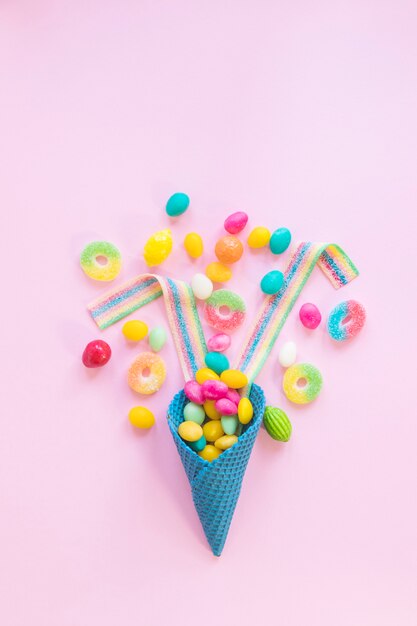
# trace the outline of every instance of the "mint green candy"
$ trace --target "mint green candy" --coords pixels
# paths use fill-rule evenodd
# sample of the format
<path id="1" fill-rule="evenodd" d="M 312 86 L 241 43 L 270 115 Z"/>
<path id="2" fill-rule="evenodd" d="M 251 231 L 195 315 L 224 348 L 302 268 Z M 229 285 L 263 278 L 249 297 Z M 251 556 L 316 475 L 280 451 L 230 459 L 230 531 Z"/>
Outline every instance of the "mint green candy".
<path id="1" fill-rule="evenodd" d="M 286 228 L 280 228 L 275 230 L 271 236 L 269 243 L 271 251 L 275 254 L 280 254 L 284 252 L 289 247 L 291 240 L 291 235 L 290 231 Z"/>
<path id="2" fill-rule="evenodd" d="M 282 287 L 284 283 L 284 277 L 282 273 L 278 270 L 273 270 L 264 276 L 261 281 L 261 288 L 264 293 L 270 295 L 276 294 Z"/>
<path id="3" fill-rule="evenodd" d="M 237 416 L 236 415 L 233 415 L 229 416 L 222 416 L 221 419 L 221 424 L 225 434 L 228 435 L 234 435 L 236 431 L 238 424 L 239 421 Z"/>
<path id="4" fill-rule="evenodd" d="M 208 352 L 205 357 L 205 363 L 207 367 L 217 373 L 217 374 L 221 374 L 224 370 L 229 369 L 229 361 L 225 355 L 221 353 L 217 352 Z"/>
<path id="5" fill-rule="evenodd" d="M 149 344 L 151 348 L 154 352 L 158 352 L 162 349 L 165 344 L 167 338 L 165 329 L 161 325 L 152 329 L 149 335 Z"/>
<path id="6" fill-rule="evenodd" d="M 192 402 L 187 403 L 185 406 L 183 411 L 184 421 L 191 421 L 196 423 L 200 425 L 204 422 L 205 416 L 205 412 L 203 407 Z"/>
<path id="7" fill-rule="evenodd" d="M 190 201 L 188 195 L 179 192 L 172 195 L 168 200 L 166 206 L 166 210 L 167 214 L 171 217 L 175 217 L 180 215 L 184 213 L 188 209 Z"/>

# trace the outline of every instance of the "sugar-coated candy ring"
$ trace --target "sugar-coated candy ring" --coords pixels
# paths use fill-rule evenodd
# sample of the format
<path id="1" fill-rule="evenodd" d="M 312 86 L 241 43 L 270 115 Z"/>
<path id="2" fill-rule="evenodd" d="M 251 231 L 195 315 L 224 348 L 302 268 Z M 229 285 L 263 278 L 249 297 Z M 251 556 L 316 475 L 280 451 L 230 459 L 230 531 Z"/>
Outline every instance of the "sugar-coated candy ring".
<path id="1" fill-rule="evenodd" d="M 220 331 L 232 331 L 239 327 L 244 320 L 246 309 L 243 299 L 237 294 L 229 290 L 223 289 L 215 290 L 205 303 L 204 310 L 205 318 L 209 325 Z"/>
<path id="2" fill-rule="evenodd" d="M 109 242 L 103 241 L 97 241 L 89 244 L 85 247 L 80 256 L 80 261 L 81 267 L 86 275 L 95 280 L 102 281 L 110 281 L 117 277 L 121 269 L 121 255 L 118 249 L 114 245 Z M 102 258 L 104 262 L 100 264 L 99 259 Z"/>
<path id="3" fill-rule="evenodd" d="M 138 393 L 146 395 L 152 394 L 159 390 L 163 383 L 166 376 L 166 368 L 163 359 L 157 354 L 150 352 L 143 352 L 137 356 L 131 365 L 128 371 L 128 383 L 131 388 Z M 149 375 L 143 375 L 146 370 Z"/>
<path id="4" fill-rule="evenodd" d="M 358 302 L 354 300 L 348 300 L 340 303 L 332 310 L 328 318 L 327 329 L 331 338 L 337 341 L 345 341 L 357 335 L 365 324 L 366 316 L 365 308 Z"/>
<path id="5" fill-rule="evenodd" d="M 297 404 L 305 404 L 314 400 L 319 394 L 321 390 L 323 381 L 321 373 L 315 366 L 306 363 L 291 365 L 286 371 L 283 378 L 283 389 L 288 400 Z M 300 380 L 305 380 L 304 386 L 299 385 Z"/>

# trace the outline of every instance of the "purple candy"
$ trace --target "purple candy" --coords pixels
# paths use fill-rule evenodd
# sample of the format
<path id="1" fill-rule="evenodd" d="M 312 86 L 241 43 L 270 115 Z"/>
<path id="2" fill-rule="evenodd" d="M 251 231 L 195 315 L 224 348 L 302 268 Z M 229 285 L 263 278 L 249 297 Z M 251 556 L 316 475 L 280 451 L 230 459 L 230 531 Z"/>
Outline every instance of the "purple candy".
<path id="1" fill-rule="evenodd" d="M 224 223 L 224 227 L 226 231 L 232 234 L 236 234 L 242 231 L 245 227 L 247 223 L 248 219 L 248 215 L 244 212 L 235 212 L 226 218 Z"/>
<path id="2" fill-rule="evenodd" d="M 215 406 L 216 410 L 222 415 L 226 416 L 227 415 L 236 415 L 238 411 L 238 407 L 235 403 L 230 400 L 226 398 L 223 398 L 216 401 Z"/>
<path id="3" fill-rule="evenodd" d="M 234 389 L 228 389 L 228 391 L 225 397 L 226 398 L 235 404 L 238 405 L 240 401 L 241 397 L 238 392 Z"/>
<path id="4" fill-rule="evenodd" d="M 207 343 L 208 350 L 216 352 L 223 352 L 229 348 L 231 343 L 231 337 L 225 333 L 218 333 L 210 338 Z"/>
<path id="5" fill-rule="evenodd" d="M 202 391 L 205 399 L 210 400 L 218 400 L 225 397 L 228 391 L 228 388 L 226 384 L 218 380 L 206 380 L 202 385 Z"/>
<path id="6" fill-rule="evenodd" d="M 304 303 L 300 309 L 299 313 L 299 317 L 303 326 L 309 329 L 316 329 L 320 323 L 322 318 L 319 310 L 315 304 L 309 303 Z"/>
<path id="7" fill-rule="evenodd" d="M 201 405 L 204 403 L 205 399 L 202 386 L 196 381 L 191 380 L 186 383 L 184 389 L 185 394 L 190 401 Z"/>

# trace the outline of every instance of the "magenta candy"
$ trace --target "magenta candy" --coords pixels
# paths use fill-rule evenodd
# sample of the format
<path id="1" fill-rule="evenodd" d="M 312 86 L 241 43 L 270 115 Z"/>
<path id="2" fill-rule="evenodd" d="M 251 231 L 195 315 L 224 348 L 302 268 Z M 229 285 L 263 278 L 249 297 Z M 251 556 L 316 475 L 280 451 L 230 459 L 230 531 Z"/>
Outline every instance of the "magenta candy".
<path id="1" fill-rule="evenodd" d="M 197 381 L 191 380 L 185 383 L 184 392 L 188 399 L 196 404 L 202 405 L 204 403 L 205 399 L 202 387 Z"/>
<path id="2" fill-rule="evenodd" d="M 242 231 L 245 227 L 248 221 L 248 215 L 244 212 L 235 212 L 226 218 L 224 223 L 224 227 L 226 231 L 232 234 L 236 234 Z"/>
<path id="3" fill-rule="evenodd" d="M 217 380 L 206 380 L 202 385 L 202 391 L 206 400 L 218 400 L 225 397 L 228 391 L 227 385 L 221 381 Z"/>
<path id="4" fill-rule="evenodd" d="M 231 343 L 231 337 L 225 333 L 219 333 L 214 335 L 208 340 L 207 345 L 209 351 L 219 352 L 223 352 L 229 348 Z"/>
<path id="5" fill-rule="evenodd" d="M 215 406 L 216 410 L 222 415 L 226 416 L 227 415 L 236 415 L 238 411 L 238 407 L 235 403 L 230 400 L 226 398 L 222 398 L 216 401 Z"/>
<path id="6" fill-rule="evenodd" d="M 316 329 L 320 323 L 322 318 L 319 310 L 315 304 L 309 303 L 304 303 L 300 309 L 299 314 L 300 319 L 303 326 L 309 329 Z"/>
<path id="7" fill-rule="evenodd" d="M 237 405 L 239 404 L 241 397 L 238 392 L 234 389 L 229 389 L 225 397 Z"/>

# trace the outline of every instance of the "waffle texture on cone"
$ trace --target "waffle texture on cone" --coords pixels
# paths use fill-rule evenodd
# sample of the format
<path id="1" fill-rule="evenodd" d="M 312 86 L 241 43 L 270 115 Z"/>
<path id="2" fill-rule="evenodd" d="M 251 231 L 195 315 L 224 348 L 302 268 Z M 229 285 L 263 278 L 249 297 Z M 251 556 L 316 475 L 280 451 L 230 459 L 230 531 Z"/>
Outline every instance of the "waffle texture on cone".
<path id="1" fill-rule="evenodd" d="M 207 539 L 214 555 L 220 556 L 225 543 L 232 518 L 240 492 L 243 478 L 250 455 L 263 418 L 265 399 L 262 389 L 253 383 L 251 390 L 250 397 L 254 410 L 254 416 L 250 423 L 244 428 L 238 442 L 229 449 L 223 452 L 216 460 L 209 462 L 199 457 L 179 436 L 177 432 L 178 426 L 183 420 L 183 410 L 187 399 L 183 391 L 179 392 L 173 399 L 168 410 L 168 424 L 189 481 L 191 486 L 193 500 Z"/>

